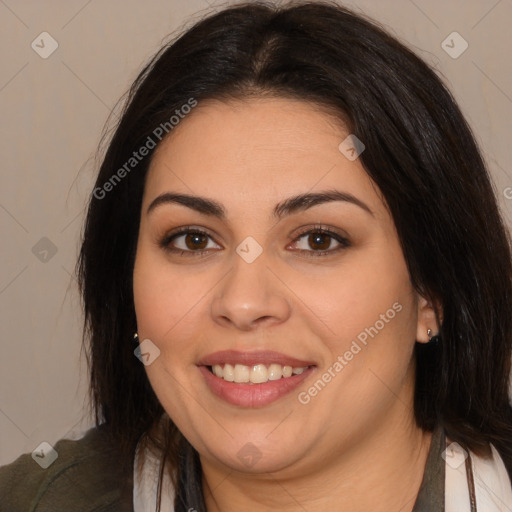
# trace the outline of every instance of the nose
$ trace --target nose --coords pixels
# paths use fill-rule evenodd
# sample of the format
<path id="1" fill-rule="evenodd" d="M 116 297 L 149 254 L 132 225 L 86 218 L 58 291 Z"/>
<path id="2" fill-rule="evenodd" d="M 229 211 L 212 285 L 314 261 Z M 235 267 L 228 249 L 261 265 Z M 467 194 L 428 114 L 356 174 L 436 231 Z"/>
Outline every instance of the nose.
<path id="1" fill-rule="evenodd" d="M 291 310 L 290 304 L 286 297 L 286 289 L 283 284 L 268 267 L 268 263 L 262 255 L 250 264 L 235 255 L 233 268 L 220 283 L 216 293 L 212 299 L 211 312 L 214 321 L 221 326 L 231 326 L 244 331 L 250 331 L 259 326 L 268 326 L 280 324 L 289 318 Z"/>

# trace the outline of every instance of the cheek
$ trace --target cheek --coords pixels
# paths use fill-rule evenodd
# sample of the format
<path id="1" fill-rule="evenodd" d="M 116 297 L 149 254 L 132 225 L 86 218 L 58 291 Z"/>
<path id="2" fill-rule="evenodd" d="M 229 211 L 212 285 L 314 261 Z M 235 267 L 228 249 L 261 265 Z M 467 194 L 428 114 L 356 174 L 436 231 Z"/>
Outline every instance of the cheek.
<path id="1" fill-rule="evenodd" d="M 148 339 L 158 347 L 160 354 L 150 365 L 144 367 L 152 387 L 162 405 L 173 420 L 183 423 L 182 417 L 185 413 L 189 387 L 187 383 L 190 371 L 194 369 L 195 346 L 193 340 L 197 340 L 197 327 L 198 323 L 194 321 L 195 315 L 204 313 L 199 306 L 198 301 L 204 293 L 200 288 L 200 279 L 187 279 L 185 287 L 183 277 L 179 271 L 172 272 L 166 262 L 152 250 L 141 246 L 138 251 L 133 274 L 133 290 L 138 332 L 141 340 Z M 182 361 L 190 361 L 190 366 L 184 367 Z"/>
<path id="2" fill-rule="evenodd" d="M 162 257 L 149 250 L 142 247 L 137 255 L 133 276 L 133 292 L 139 337 L 149 338 L 160 350 L 167 364 L 173 366 L 182 358 L 190 359 L 197 348 L 197 341 L 201 327 L 207 314 L 208 291 L 213 285 L 208 285 L 208 278 L 204 273 L 198 272 L 184 276 L 179 267 L 173 267 Z"/>
<path id="3" fill-rule="evenodd" d="M 410 337 L 416 333 L 415 318 L 416 310 L 413 290 L 406 265 L 401 252 L 394 250 L 391 243 L 387 247 L 377 246 L 349 254 L 336 269 L 311 278 L 302 276 L 296 279 L 294 289 L 297 294 L 310 309 L 309 318 L 318 325 L 324 325 L 332 350 L 338 353 L 347 349 L 348 345 L 360 335 L 360 339 L 392 339 L 394 343 L 410 343 Z"/>
<path id="4" fill-rule="evenodd" d="M 145 251 L 142 249 L 138 252 L 135 264 L 133 276 L 133 285 L 134 301 L 138 328 L 144 336 L 155 340 L 161 339 L 165 331 L 171 327 L 172 316 L 176 310 L 175 306 L 177 301 L 173 300 L 173 294 L 167 293 L 172 284 L 165 273 L 162 273 L 160 268 L 150 259 Z"/>
<path id="5" fill-rule="evenodd" d="M 329 383 L 315 398 L 311 398 L 311 406 L 317 408 L 320 423 L 322 411 L 329 410 L 348 431 L 356 426 L 362 432 L 365 426 L 374 424 L 392 407 L 410 371 L 416 328 L 416 299 L 404 261 L 394 257 L 384 258 L 381 253 L 378 257 L 357 257 L 340 270 L 318 281 L 304 282 L 298 293 L 316 314 L 309 314 L 311 332 L 318 332 L 319 327 L 326 335 L 321 338 L 326 349 L 325 366 L 317 377 Z M 315 390 L 310 388 L 302 390 L 314 397 Z"/>
<path id="6" fill-rule="evenodd" d="M 189 301 L 194 296 L 193 287 L 183 285 L 183 281 L 177 272 L 170 272 L 170 265 L 165 265 L 165 259 L 156 256 L 152 250 L 140 247 L 138 251 L 133 274 L 133 290 L 135 307 L 139 329 L 149 329 L 159 338 L 163 337 L 166 331 L 171 329 L 181 316 Z"/>

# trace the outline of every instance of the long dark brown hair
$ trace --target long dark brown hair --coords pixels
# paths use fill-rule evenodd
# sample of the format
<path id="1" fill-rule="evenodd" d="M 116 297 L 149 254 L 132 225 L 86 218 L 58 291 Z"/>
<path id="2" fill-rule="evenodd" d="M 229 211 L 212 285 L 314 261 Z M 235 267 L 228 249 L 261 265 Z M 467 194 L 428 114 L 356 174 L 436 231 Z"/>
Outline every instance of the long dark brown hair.
<path id="1" fill-rule="evenodd" d="M 97 426 L 105 422 L 125 464 L 130 465 L 138 439 L 162 455 L 160 483 L 164 468 L 178 470 L 172 481 L 177 488 L 176 510 L 205 510 L 198 455 L 166 414 L 151 387 L 141 362 L 134 356 L 132 339 L 136 328 L 132 279 L 145 177 L 153 151 L 103 195 L 104 186 L 161 125 L 192 98 L 199 102 L 212 98 L 226 100 L 265 95 L 309 101 L 337 116 L 367 147 L 360 157 L 366 172 L 379 187 L 392 214 L 414 288 L 442 308 L 441 339 L 437 346 L 415 344 L 416 372 L 414 411 L 417 424 L 429 432 L 440 424 L 452 440 L 482 456 L 490 454 L 489 442 L 496 446 L 512 479 L 512 410 L 508 388 L 512 354 L 512 279 L 510 238 L 500 216 L 490 177 L 471 131 L 452 96 L 435 72 L 409 49 L 386 32 L 379 24 L 332 2 L 313 2 L 278 5 L 262 2 L 239 4 L 207 16 L 160 50 L 142 70 L 129 91 L 122 114 L 108 143 L 89 205 L 77 269 L 85 311 L 84 342 L 90 368 L 90 395 Z"/>

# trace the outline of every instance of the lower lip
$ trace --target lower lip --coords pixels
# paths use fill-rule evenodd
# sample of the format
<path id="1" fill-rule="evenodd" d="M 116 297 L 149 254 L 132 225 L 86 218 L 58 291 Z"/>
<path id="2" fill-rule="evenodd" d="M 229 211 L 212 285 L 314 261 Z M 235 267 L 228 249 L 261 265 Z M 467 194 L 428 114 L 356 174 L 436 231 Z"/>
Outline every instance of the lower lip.
<path id="1" fill-rule="evenodd" d="M 198 366 L 199 369 L 203 375 L 211 391 L 216 395 L 228 403 L 244 407 L 260 407 L 269 404 L 290 393 L 294 390 L 314 371 L 315 367 L 308 367 L 303 373 L 280 379 L 259 384 L 238 383 L 230 382 L 216 376 L 205 366 Z"/>

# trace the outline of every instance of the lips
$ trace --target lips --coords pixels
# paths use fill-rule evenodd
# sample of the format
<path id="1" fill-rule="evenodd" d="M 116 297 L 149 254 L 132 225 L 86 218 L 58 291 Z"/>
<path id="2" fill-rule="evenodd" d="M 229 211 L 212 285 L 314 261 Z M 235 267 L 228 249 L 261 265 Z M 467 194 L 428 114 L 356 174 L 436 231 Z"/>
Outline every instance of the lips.
<path id="1" fill-rule="evenodd" d="M 253 366 L 259 364 L 269 365 L 273 363 L 279 364 L 283 366 L 301 367 L 316 366 L 315 361 L 306 360 L 302 360 L 274 351 L 263 351 L 243 352 L 231 350 L 226 350 L 213 353 L 201 359 L 197 364 L 199 366 L 208 366 L 228 364 L 234 365 L 239 364 L 247 366 Z"/>
<path id="2" fill-rule="evenodd" d="M 210 372 L 206 366 L 198 366 L 199 371 L 202 375 L 206 385 L 213 395 L 232 405 L 245 408 L 257 408 L 266 406 L 290 394 L 295 390 L 307 379 L 314 374 L 316 367 L 310 366 L 303 373 L 286 378 L 281 379 L 259 384 L 241 383 L 228 382 L 216 376 Z"/>
<path id="3" fill-rule="evenodd" d="M 243 352 L 231 350 L 226 350 L 213 353 L 201 359 L 196 365 L 203 376 L 205 383 L 211 392 L 219 398 L 233 405 L 250 408 L 265 406 L 291 393 L 315 372 L 317 368 L 315 361 L 298 359 L 275 351 L 263 351 Z M 306 368 L 302 373 L 258 384 L 229 382 L 214 375 L 210 370 L 213 365 L 243 365 L 249 367 L 262 364 L 268 366 L 275 364 L 296 368 Z"/>

